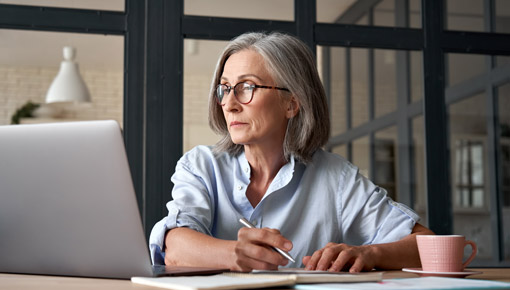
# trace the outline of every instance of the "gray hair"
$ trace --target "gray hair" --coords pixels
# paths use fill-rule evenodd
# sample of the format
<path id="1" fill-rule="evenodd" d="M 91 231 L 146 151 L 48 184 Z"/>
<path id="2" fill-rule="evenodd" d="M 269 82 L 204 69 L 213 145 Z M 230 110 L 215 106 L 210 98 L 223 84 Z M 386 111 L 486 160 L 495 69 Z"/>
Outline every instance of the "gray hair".
<path id="1" fill-rule="evenodd" d="M 244 149 L 243 145 L 233 143 L 231 139 L 221 106 L 216 103 L 216 87 L 220 82 L 225 63 L 230 56 L 243 50 L 252 50 L 260 54 L 265 61 L 266 67 L 276 83 L 276 86 L 288 88 L 299 104 L 298 114 L 289 120 L 283 146 L 284 156 L 287 161 L 293 154 L 297 160 L 307 163 L 311 161 L 313 153 L 328 142 L 330 131 L 330 123 L 326 95 L 318 74 L 314 56 L 310 49 L 301 41 L 295 37 L 280 33 L 257 33 L 253 32 L 243 34 L 230 41 L 218 61 L 212 81 L 209 97 L 209 124 L 213 131 L 223 136 L 214 149 L 215 153 L 226 152 L 235 155 L 240 154 Z"/>

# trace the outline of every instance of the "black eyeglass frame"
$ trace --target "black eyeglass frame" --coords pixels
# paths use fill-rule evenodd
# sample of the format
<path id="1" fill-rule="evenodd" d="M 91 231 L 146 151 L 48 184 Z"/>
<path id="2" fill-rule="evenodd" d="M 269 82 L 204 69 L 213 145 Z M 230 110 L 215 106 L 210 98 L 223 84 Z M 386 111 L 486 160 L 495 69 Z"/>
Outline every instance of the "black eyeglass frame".
<path id="1" fill-rule="evenodd" d="M 233 89 L 236 100 L 240 103 L 244 105 L 251 103 L 253 99 L 254 90 L 255 88 L 274 89 L 290 92 L 290 90 L 286 88 L 284 88 L 273 86 L 269 86 L 252 84 L 245 82 L 240 82 L 233 86 L 229 86 L 224 84 L 218 84 L 216 87 L 216 93 L 215 97 L 216 101 L 220 106 L 224 106 L 226 104 L 221 104 L 221 102 L 224 98 L 225 94 L 225 91 L 227 96 L 229 95 L 231 90 Z M 251 95 L 248 102 L 241 102 L 238 97 L 236 92 L 236 88 L 240 85 L 248 85 L 251 91 Z M 218 90 L 221 88 L 223 88 L 224 93 L 222 98 L 220 102 Z M 246 87 L 241 87 L 244 88 Z"/>

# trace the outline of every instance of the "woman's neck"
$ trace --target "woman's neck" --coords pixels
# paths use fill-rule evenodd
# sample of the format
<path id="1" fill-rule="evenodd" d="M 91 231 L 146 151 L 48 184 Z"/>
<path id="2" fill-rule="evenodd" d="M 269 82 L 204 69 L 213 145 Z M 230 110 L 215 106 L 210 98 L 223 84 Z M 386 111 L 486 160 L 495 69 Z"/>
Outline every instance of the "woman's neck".
<path id="1" fill-rule="evenodd" d="M 266 181 L 271 180 L 275 177 L 278 172 L 286 163 L 284 156 L 282 147 L 279 145 L 279 150 L 269 149 L 264 149 L 257 147 L 246 145 L 245 148 L 245 156 L 251 167 L 251 174 L 252 182 L 254 178 L 259 181 Z"/>
<path id="2" fill-rule="evenodd" d="M 262 150 L 256 147 L 245 145 L 245 155 L 251 167 L 251 171 L 250 184 L 247 190 L 246 195 L 252 206 L 256 207 L 263 197 L 272 181 L 279 171 L 286 163 L 283 152 L 282 146 L 279 146 L 280 150 Z"/>

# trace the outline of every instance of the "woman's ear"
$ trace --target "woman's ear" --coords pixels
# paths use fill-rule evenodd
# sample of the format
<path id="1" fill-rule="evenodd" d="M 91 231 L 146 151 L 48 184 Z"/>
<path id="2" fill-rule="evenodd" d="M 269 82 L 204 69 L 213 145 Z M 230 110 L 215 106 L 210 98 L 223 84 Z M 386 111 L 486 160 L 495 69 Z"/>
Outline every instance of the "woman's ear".
<path id="1" fill-rule="evenodd" d="M 292 96 L 287 105 L 287 109 L 286 116 L 288 119 L 292 118 L 297 115 L 298 111 L 299 113 L 300 106 L 299 102 L 297 100 L 294 96 Z"/>

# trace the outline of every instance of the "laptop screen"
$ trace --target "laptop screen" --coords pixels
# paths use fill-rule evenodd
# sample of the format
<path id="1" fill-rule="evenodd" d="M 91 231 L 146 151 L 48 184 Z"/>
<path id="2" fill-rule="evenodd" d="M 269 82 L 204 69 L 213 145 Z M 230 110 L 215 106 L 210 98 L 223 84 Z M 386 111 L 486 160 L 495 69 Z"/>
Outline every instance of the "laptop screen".
<path id="1" fill-rule="evenodd" d="M 152 275 L 150 259 L 130 174 L 121 132 L 118 124 L 114 121 L 88 121 L 80 122 L 6 126 L 0 126 L 0 272 L 80 276 L 120 278 L 129 278 L 136 275 Z"/>

